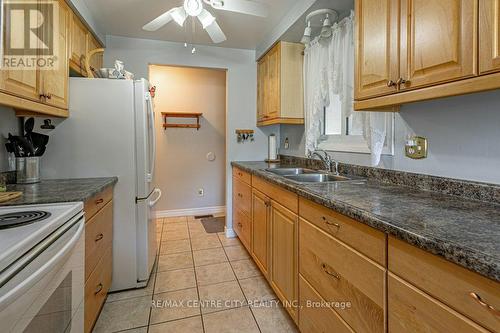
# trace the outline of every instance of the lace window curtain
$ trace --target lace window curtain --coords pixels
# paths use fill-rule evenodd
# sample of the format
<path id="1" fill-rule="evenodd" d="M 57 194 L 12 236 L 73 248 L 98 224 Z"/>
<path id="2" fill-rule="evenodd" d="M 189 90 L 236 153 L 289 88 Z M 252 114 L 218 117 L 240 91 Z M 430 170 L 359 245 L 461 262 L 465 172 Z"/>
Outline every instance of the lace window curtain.
<path id="1" fill-rule="evenodd" d="M 306 152 L 316 150 L 322 134 L 322 124 L 324 108 L 328 106 L 330 92 L 339 96 L 344 117 L 349 117 L 353 112 L 354 72 L 354 11 L 350 16 L 333 25 L 331 38 L 316 38 L 305 48 L 304 69 L 304 89 L 305 111 L 306 145 Z M 386 137 L 385 118 L 384 113 L 370 112 L 362 112 L 363 135 L 371 152 L 373 166 L 379 164 Z"/>

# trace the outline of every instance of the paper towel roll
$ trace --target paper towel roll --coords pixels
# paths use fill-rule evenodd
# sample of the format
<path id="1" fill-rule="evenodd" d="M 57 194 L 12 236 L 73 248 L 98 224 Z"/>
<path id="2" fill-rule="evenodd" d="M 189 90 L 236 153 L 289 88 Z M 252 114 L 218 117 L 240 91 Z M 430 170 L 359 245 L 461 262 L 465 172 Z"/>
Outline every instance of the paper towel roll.
<path id="1" fill-rule="evenodd" d="M 275 135 L 273 134 L 269 136 L 268 158 L 270 160 L 277 160 L 277 139 Z"/>

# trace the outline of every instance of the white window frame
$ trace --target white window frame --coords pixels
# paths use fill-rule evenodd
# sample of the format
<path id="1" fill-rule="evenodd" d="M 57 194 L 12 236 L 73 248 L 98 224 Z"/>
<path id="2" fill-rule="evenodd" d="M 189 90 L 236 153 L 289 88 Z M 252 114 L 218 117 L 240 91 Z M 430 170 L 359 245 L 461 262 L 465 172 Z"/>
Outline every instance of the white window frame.
<path id="1" fill-rule="evenodd" d="M 367 142 L 362 135 L 350 136 L 345 135 L 345 126 L 342 126 L 343 135 L 322 135 L 320 139 L 321 141 L 318 146 L 319 149 L 337 152 L 345 152 L 367 154 L 371 153 Z M 392 113 L 386 113 L 386 138 L 383 150 L 381 155 L 387 155 L 394 156 L 395 144 L 394 140 L 395 134 L 395 115 Z"/>

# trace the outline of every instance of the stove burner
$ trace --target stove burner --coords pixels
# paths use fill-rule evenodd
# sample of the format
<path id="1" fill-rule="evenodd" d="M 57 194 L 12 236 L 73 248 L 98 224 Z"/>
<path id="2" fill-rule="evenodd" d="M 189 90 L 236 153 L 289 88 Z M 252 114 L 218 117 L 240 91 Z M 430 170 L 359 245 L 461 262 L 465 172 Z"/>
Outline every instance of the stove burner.
<path id="1" fill-rule="evenodd" d="M 17 212 L 0 215 L 0 229 L 4 229 L 16 227 L 30 224 L 36 222 L 42 221 L 51 216 L 51 213 L 43 211 L 27 211 L 23 212 Z"/>

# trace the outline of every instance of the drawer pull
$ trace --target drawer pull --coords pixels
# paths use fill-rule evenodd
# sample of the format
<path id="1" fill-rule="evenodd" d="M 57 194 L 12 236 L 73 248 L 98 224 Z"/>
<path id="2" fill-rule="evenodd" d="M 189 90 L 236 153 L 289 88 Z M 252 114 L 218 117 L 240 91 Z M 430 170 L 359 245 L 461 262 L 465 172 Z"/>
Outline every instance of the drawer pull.
<path id="1" fill-rule="evenodd" d="M 340 229 L 341 226 L 337 223 L 328 221 L 326 217 L 324 215 L 322 218 L 325 223 L 326 224 L 330 226 L 333 226 L 339 229 Z"/>
<path id="2" fill-rule="evenodd" d="M 94 202 L 97 204 L 102 204 L 104 201 L 104 199 L 102 198 L 99 199 Z"/>
<path id="3" fill-rule="evenodd" d="M 473 292 L 472 291 L 469 295 L 479 304 L 484 307 L 489 311 L 493 313 L 494 315 L 499 316 L 500 316 L 500 310 L 495 309 L 494 307 L 490 305 L 483 301 L 481 297 L 477 294 Z"/>
<path id="4" fill-rule="evenodd" d="M 340 280 L 340 276 L 336 273 L 334 272 L 330 272 L 328 269 L 327 265 L 323 263 L 322 265 L 321 263 L 321 266 L 324 272 L 329 275 L 339 280 Z"/>
<path id="5" fill-rule="evenodd" d="M 96 291 L 93 293 L 96 295 L 102 291 L 103 287 L 102 283 L 99 283 L 97 286 Z"/>
<path id="6" fill-rule="evenodd" d="M 238 172 L 238 175 L 241 177 L 244 175 L 240 172 Z"/>
<path id="7" fill-rule="evenodd" d="M 243 195 L 240 193 L 238 193 L 238 197 L 243 198 Z"/>
<path id="8" fill-rule="evenodd" d="M 242 227 L 242 223 L 240 222 L 238 222 L 238 225 L 241 229 Z"/>
<path id="9" fill-rule="evenodd" d="M 103 239 L 103 234 L 101 233 L 97 235 L 95 239 L 95 242 L 97 242 Z"/>

